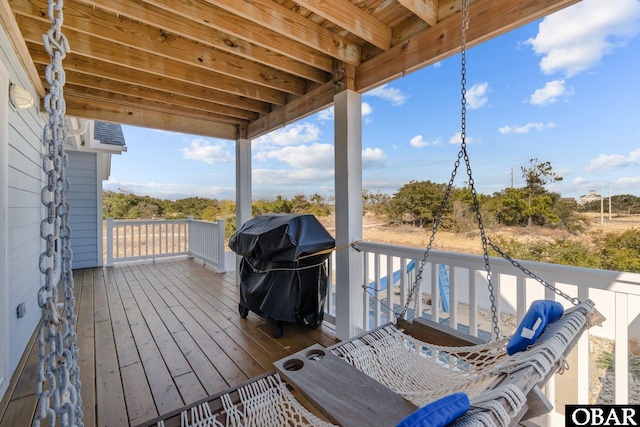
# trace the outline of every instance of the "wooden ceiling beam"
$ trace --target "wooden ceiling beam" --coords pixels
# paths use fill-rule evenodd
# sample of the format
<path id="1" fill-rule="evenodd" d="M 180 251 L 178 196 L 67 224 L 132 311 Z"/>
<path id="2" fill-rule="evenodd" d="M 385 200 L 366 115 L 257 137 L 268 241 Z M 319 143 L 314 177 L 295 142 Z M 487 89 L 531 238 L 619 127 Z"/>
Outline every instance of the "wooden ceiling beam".
<path id="1" fill-rule="evenodd" d="M 249 121 L 236 118 L 221 114 L 214 113 L 160 101 L 154 101 L 93 88 L 78 85 L 67 82 L 64 88 L 65 97 L 70 96 L 87 99 L 87 104 L 109 103 L 129 107 L 135 107 L 143 105 L 146 110 L 176 114 L 180 116 L 196 118 L 208 120 L 220 123 L 234 124 L 235 125 L 242 124 L 246 125 Z"/>
<path id="2" fill-rule="evenodd" d="M 16 53 L 21 64 L 28 76 L 39 97 L 42 98 L 46 95 L 45 89 L 38 75 L 38 73 L 29 55 L 28 49 L 22 35 L 14 14 L 8 3 L 8 0 L 0 0 L 0 23 L 8 37 Z"/>
<path id="3" fill-rule="evenodd" d="M 359 92 L 367 91 L 409 73 L 437 62 L 460 51 L 461 33 L 460 13 L 455 13 L 440 21 L 434 26 L 378 55 L 356 67 L 356 85 Z M 471 47 L 543 17 L 577 2 L 581 0 L 541 0 L 533 2 L 523 2 L 519 0 L 503 0 L 499 1 L 478 1 L 470 5 L 470 24 L 467 34 L 467 48 Z"/>
<path id="4" fill-rule="evenodd" d="M 288 9 L 271 0 L 240 1 L 236 0 L 206 0 L 210 4 L 218 6 L 242 18 L 280 34 L 285 34 L 290 38 L 326 54 L 334 58 L 352 65 L 357 65 L 361 63 L 361 50 L 360 46 Z"/>
<path id="5" fill-rule="evenodd" d="M 65 87 L 70 86 L 81 87 L 87 90 L 100 90 L 134 99 L 138 99 L 142 102 L 157 102 L 182 108 L 192 109 L 214 114 L 219 114 L 221 118 L 228 117 L 228 122 L 236 122 L 240 120 L 254 120 L 259 117 L 258 113 L 222 105 L 212 102 L 149 88 L 148 87 L 99 78 L 85 74 L 72 70 L 66 70 L 66 83 Z M 45 66 L 40 63 L 37 67 L 41 77 L 44 79 L 44 74 Z"/>
<path id="6" fill-rule="evenodd" d="M 417 16 L 430 25 L 433 26 L 437 24 L 439 15 L 439 0 L 398 0 L 398 2 L 415 14 Z"/>
<path id="7" fill-rule="evenodd" d="M 282 35 L 241 19 L 232 14 L 209 5 L 201 1 L 177 2 L 173 0 L 147 0 L 134 2 L 130 0 L 111 0 L 107 2 L 100 0 L 66 0 L 69 1 L 78 1 L 161 28 L 166 28 L 171 31 L 212 45 L 223 50 L 230 49 L 241 56 L 244 51 L 250 60 L 255 53 L 255 60 L 266 59 L 270 55 L 281 55 L 307 65 L 327 72 L 331 71 L 332 58 L 328 55 Z M 261 57 L 253 50 L 254 45 L 266 50 Z M 217 41 L 213 40 L 216 36 L 220 37 Z M 212 15 L 217 18 L 211 20 Z M 220 45 L 227 45 L 226 49 Z"/>
<path id="8" fill-rule="evenodd" d="M 312 114 L 329 107 L 333 102 L 335 91 L 333 80 L 312 90 L 306 94 L 289 102 L 289 103 L 258 119 L 250 123 L 248 129 L 248 138 L 253 139 Z"/>
<path id="9" fill-rule="evenodd" d="M 209 87 L 232 94 L 279 105 L 286 103 L 287 97 L 285 93 L 280 91 L 237 79 L 230 76 L 184 64 L 180 62 L 166 58 L 160 58 L 153 54 L 124 46 L 114 46 L 105 40 L 101 39 L 67 28 L 64 32 L 69 41 L 72 51 L 79 55 L 117 64 L 123 67 L 168 77 L 190 83 Z M 45 27 L 43 22 L 18 15 L 18 21 L 22 28 L 23 36 L 28 43 L 42 44 L 42 31 Z M 117 47 L 117 52 L 113 51 Z"/>
<path id="10" fill-rule="evenodd" d="M 135 16 L 134 20 L 198 42 L 214 48 L 291 74 L 299 77 L 319 83 L 325 82 L 330 78 L 327 74 L 331 58 L 316 51 L 310 52 L 311 48 L 295 42 L 288 44 L 285 48 L 295 45 L 288 56 L 244 40 L 202 23 L 177 14 L 167 14 L 167 11 L 150 4 L 128 0 L 110 0 L 106 5 L 104 1 L 90 0 L 78 1 L 67 0 L 64 6 L 66 11 L 82 7 L 91 7 L 94 11 L 98 7 L 102 10 L 108 11 L 122 17 Z M 320 60 L 319 56 L 325 56 L 324 60 Z M 67 17 L 68 12 L 65 12 L 65 23 Z M 38 0 L 45 4 L 46 0 Z M 316 66 L 309 65 L 316 62 Z"/>
<path id="11" fill-rule="evenodd" d="M 222 124 L 209 120 L 184 116 L 176 114 L 149 110 L 142 107 L 132 107 L 106 102 L 87 103 L 85 98 L 65 94 L 66 108 L 66 114 L 69 116 L 149 128 L 217 138 L 229 140 L 235 140 L 238 134 L 237 126 L 229 124 Z"/>
<path id="12" fill-rule="evenodd" d="M 165 28 L 159 29 L 119 17 L 112 13 L 81 4 L 76 4 L 71 7 L 65 4 L 64 20 L 65 34 L 72 30 L 146 52 L 182 62 L 191 66 L 217 72 L 249 82 L 296 95 L 304 94 L 306 84 L 303 79 L 273 68 L 233 55 L 167 32 Z M 41 20 L 50 25 L 46 18 L 47 2 L 43 0 L 14 0 L 14 10 L 28 19 L 35 17 L 42 16 Z"/>
<path id="13" fill-rule="evenodd" d="M 262 113 L 267 113 L 271 111 L 270 104 L 252 99 L 248 99 L 207 87 L 193 85 L 186 82 L 137 70 L 126 69 L 116 64 L 109 63 L 77 55 L 72 52 L 63 60 L 63 67 L 67 70 L 72 70 L 89 76 L 97 82 L 102 79 L 134 85 L 142 84 L 149 88 L 170 93 L 213 102 L 231 107 Z M 48 65 L 49 58 L 41 45 L 27 43 L 34 63 Z"/>
<path id="14" fill-rule="evenodd" d="M 392 30 L 386 25 L 347 0 L 337 0 L 329 2 L 322 0 L 296 0 L 297 4 L 330 21 L 336 25 L 359 37 L 377 47 L 383 50 L 388 50 L 391 45 Z"/>

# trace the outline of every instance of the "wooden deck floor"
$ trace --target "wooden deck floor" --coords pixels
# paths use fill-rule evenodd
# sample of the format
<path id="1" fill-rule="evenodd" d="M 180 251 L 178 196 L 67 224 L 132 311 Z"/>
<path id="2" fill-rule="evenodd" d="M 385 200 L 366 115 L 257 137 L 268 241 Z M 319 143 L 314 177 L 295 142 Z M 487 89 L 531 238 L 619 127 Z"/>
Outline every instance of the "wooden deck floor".
<path id="1" fill-rule="evenodd" d="M 78 343 L 80 354 L 84 424 L 88 426 L 118 426 L 135 425 L 171 411 L 273 369 L 273 362 L 317 343 L 327 347 L 335 343 L 334 330 L 324 325 L 314 330 L 301 325 L 286 324 L 284 336 L 279 339 L 272 338 L 276 329 L 252 313 L 244 320 L 238 314 L 238 288 L 234 285 L 235 273 L 219 274 L 190 260 L 180 259 L 105 268 L 75 270 L 75 290 L 78 302 Z M 0 427 L 29 426 L 36 407 L 35 380 L 38 358 L 37 346 L 28 349 L 4 399 L 0 404 Z"/>

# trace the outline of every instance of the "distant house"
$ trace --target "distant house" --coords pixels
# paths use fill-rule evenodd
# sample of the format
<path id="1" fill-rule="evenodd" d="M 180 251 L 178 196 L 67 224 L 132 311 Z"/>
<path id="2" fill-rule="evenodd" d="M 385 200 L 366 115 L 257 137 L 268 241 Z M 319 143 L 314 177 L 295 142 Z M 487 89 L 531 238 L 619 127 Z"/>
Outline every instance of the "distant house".
<path id="1" fill-rule="evenodd" d="M 71 185 L 67 199 L 70 205 L 70 226 L 73 231 L 72 248 L 74 256 L 73 261 L 74 268 L 85 268 L 103 266 L 102 218 L 102 181 L 109 178 L 111 165 L 111 155 L 121 153 L 126 150 L 125 141 L 121 125 L 110 123 L 67 118 L 68 134 L 65 148 L 69 157 L 69 165 L 67 173 Z"/>
<path id="2" fill-rule="evenodd" d="M 601 195 L 600 195 L 594 190 L 589 190 L 587 194 L 585 195 L 580 196 L 579 200 L 577 202 L 579 206 L 582 206 L 590 202 L 595 201 L 600 201 L 601 199 Z"/>

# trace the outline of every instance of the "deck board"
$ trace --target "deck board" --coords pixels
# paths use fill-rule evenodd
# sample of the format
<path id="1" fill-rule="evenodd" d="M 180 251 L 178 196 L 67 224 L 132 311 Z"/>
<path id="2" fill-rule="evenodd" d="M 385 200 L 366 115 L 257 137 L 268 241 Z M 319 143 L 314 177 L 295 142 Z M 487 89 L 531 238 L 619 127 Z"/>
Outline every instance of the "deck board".
<path id="1" fill-rule="evenodd" d="M 284 336 L 278 340 L 273 337 L 274 327 L 253 313 L 243 320 L 238 313 L 238 290 L 235 284 L 235 272 L 221 274 L 188 259 L 174 259 L 155 262 L 124 264 L 111 268 L 78 269 L 74 271 L 78 342 L 80 358 L 84 420 L 86 426 L 136 425 L 238 384 L 248 379 L 272 370 L 274 362 L 316 343 L 326 346 L 335 344 L 334 331 L 325 324 L 314 330 L 303 325 L 286 324 Z M 36 407 L 35 376 L 38 361 L 37 344 L 26 357 L 22 375 L 13 379 L 13 393 L 2 401 L 9 401 L 0 416 L 0 427 L 30 424 Z"/>

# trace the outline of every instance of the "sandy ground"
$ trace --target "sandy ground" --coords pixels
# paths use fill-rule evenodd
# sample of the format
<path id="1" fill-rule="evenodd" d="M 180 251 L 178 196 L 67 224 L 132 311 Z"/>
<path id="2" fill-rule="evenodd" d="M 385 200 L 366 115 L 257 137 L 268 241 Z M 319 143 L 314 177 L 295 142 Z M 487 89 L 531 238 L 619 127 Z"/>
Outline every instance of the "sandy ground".
<path id="1" fill-rule="evenodd" d="M 377 242 L 424 248 L 428 245 L 431 234 L 431 229 L 419 229 L 409 226 L 384 226 L 384 220 L 366 214 L 363 220 L 363 240 Z M 438 231 L 434 243 L 433 248 L 438 250 L 468 253 L 482 253 L 478 230 L 467 233 L 455 233 L 443 231 Z M 541 227 L 524 228 L 520 227 L 501 227 L 495 229 L 487 228 L 485 231 L 488 237 L 494 238 L 500 235 L 509 238 L 514 238 L 520 241 L 545 240 L 551 240 L 555 237 L 569 237 L 569 234 Z M 588 226 L 588 233 L 600 231 L 607 232 L 622 232 L 632 228 L 640 228 L 640 215 L 625 217 L 612 217 L 610 221 L 608 214 L 604 213 L 604 224 L 601 223 L 601 215 L 597 213 L 590 213 L 586 215 L 589 219 Z M 334 216 L 318 218 L 330 232 L 334 233 Z"/>
<path id="2" fill-rule="evenodd" d="M 590 350 L 590 404 L 611 404 L 615 402 L 615 383 L 613 370 L 604 368 L 597 363 L 605 352 L 613 351 L 613 341 L 594 336 Z M 420 230 L 410 226 L 388 227 L 383 224 L 384 220 L 366 215 L 363 221 L 363 240 L 425 248 L 432 233 L 430 229 Z M 482 250 L 478 232 L 461 234 L 439 231 L 434 242 L 434 249 L 457 252 L 482 254 Z M 628 217 L 618 217 L 593 213 L 588 215 L 588 231 L 583 238 L 587 238 L 592 232 L 623 232 L 632 228 L 640 229 L 640 215 Z M 500 235 L 522 241 L 550 240 L 563 234 L 557 231 L 538 227 L 529 228 L 502 227 L 498 229 L 486 229 L 486 234 L 491 238 Z M 554 406 L 563 414 L 565 403 L 575 403 L 576 397 L 574 388 L 576 383 L 574 371 L 568 370 L 569 375 L 556 377 L 557 399 Z M 629 394 L 629 403 L 636 404 L 640 403 L 640 378 L 630 375 Z M 333 217 L 320 219 L 330 232 L 334 232 Z M 575 366 L 575 350 L 569 357 L 569 364 Z"/>

